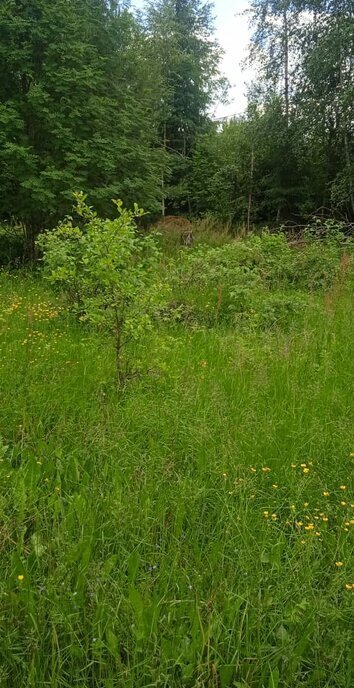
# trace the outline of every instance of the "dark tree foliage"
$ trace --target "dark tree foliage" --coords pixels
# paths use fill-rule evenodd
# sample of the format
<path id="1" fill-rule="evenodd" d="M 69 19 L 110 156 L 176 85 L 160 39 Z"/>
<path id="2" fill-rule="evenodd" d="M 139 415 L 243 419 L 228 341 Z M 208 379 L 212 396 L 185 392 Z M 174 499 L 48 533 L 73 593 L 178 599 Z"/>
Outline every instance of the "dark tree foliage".
<path id="1" fill-rule="evenodd" d="M 230 222 L 281 222 L 288 220 L 300 223 L 310 215 L 316 213 L 333 214 L 350 222 L 354 220 L 354 8 L 352 0 L 251 0 L 249 14 L 253 34 L 249 58 L 257 68 L 257 77 L 249 92 L 249 109 L 246 117 L 199 139 L 193 162 L 193 187 L 197 211 L 214 213 Z"/>
<path id="2" fill-rule="evenodd" d="M 138 57 L 141 39 L 133 17 L 115 2 L 107 4 L 99 0 L 5 0 L 0 4 L 0 215 L 4 218 L 15 217 L 25 225 L 28 239 L 28 251 L 32 252 L 34 237 L 41 228 L 52 225 L 72 206 L 72 192 L 79 189 L 89 193 L 90 200 L 103 212 L 108 212 L 111 197 L 121 196 L 128 204 L 136 201 L 153 209 L 158 202 L 160 173 L 157 154 L 153 147 L 156 132 L 151 116 L 150 95 Z"/>
<path id="3" fill-rule="evenodd" d="M 191 212 L 194 207 L 189 181 L 192 158 L 197 136 L 204 131 L 208 123 L 211 104 L 217 96 L 221 96 L 226 82 L 220 77 L 219 66 L 221 55 L 220 49 L 213 37 L 213 24 L 212 3 L 199 0 L 160 0 L 148 3 L 146 22 L 152 55 L 159 68 L 161 89 L 160 104 L 158 115 L 160 141 L 168 156 L 164 192 L 168 209 L 173 212 L 184 211 Z"/>
<path id="4" fill-rule="evenodd" d="M 249 107 L 244 116 L 222 127 L 211 121 L 212 105 L 225 94 L 225 83 L 220 74 L 221 51 L 213 30 L 213 4 L 206 0 L 147 0 L 144 11 L 136 16 L 128 0 L 0 0 L 0 221 L 15 219 L 25 227 L 28 255 L 33 253 L 34 239 L 41 229 L 52 226 L 71 209 L 73 192 L 82 190 L 101 214 L 111 214 L 111 198 L 121 197 L 127 206 L 136 202 L 153 216 L 162 213 L 197 215 L 212 214 L 228 224 L 245 223 L 248 228 L 257 223 L 300 222 L 315 212 L 330 213 L 348 221 L 354 221 L 354 12 L 353 0 L 250 0 L 248 14 L 252 31 L 249 60 L 256 66 L 257 78 L 249 88 Z"/>

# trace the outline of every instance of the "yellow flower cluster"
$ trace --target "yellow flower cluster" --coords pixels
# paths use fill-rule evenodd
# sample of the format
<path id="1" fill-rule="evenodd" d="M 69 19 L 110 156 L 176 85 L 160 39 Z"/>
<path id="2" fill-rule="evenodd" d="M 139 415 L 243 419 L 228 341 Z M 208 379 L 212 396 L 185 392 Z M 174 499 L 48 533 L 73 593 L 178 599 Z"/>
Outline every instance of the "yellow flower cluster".
<path id="1" fill-rule="evenodd" d="M 22 304 L 22 299 L 23 298 L 19 297 L 11 303 L 4 311 L 4 313 L 10 315 L 18 310 L 19 308 Z"/>
<path id="2" fill-rule="evenodd" d="M 28 320 L 48 320 L 57 317 L 62 309 L 59 307 L 53 307 L 52 305 L 45 302 L 40 302 L 32 305 L 28 310 Z"/>

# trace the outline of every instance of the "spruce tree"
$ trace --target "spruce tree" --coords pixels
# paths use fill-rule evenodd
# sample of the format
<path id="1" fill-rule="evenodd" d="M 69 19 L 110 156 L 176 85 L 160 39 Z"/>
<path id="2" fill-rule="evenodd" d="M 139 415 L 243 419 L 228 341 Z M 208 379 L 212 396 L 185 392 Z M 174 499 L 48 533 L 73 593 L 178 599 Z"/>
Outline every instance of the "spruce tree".
<path id="1" fill-rule="evenodd" d="M 221 51 L 213 35 L 213 3 L 197 0 L 160 0 L 149 3 L 146 22 L 152 50 L 159 68 L 161 88 L 159 116 L 159 132 L 161 144 L 168 155 L 168 184 L 164 189 L 167 199 L 168 209 L 173 212 L 192 211 L 192 202 L 189 184 L 192 157 L 197 136 L 205 127 L 208 122 L 209 109 L 215 97 L 221 94 L 224 84 L 219 71 Z"/>

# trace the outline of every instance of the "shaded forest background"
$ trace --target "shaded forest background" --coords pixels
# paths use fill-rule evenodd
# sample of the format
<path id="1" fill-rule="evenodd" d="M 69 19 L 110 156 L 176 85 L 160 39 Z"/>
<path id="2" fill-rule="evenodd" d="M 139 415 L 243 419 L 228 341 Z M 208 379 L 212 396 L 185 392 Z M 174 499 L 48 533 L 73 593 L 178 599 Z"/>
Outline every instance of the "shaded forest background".
<path id="1" fill-rule="evenodd" d="M 147 210 L 151 220 L 165 214 L 213 217 L 231 227 L 242 223 L 248 228 L 259 223 L 300 223 L 313 214 L 331 215 L 347 222 L 354 221 L 354 79 L 354 32 L 352 0 L 251 0 L 248 14 L 252 30 L 249 58 L 256 67 L 257 79 L 249 88 L 247 113 L 238 119 L 224 124 L 211 121 L 212 106 L 227 95 L 227 84 L 220 71 L 222 52 L 213 34 L 213 4 L 196 0 L 161 0 L 146 3 L 143 13 L 134 13 L 129 2 L 92 0 L 0 0 L 0 221 L 11 224 L 21 223 L 25 230 L 28 254 L 32 252 L 36 235 L 44 228 L 51 228 L 71 209 L 73 191 L 81 190 L 88 194 L 89 201 L 105 216 L 112 212 L 111 198 L 121 197 L 127 206 L 136 202 Z"/>

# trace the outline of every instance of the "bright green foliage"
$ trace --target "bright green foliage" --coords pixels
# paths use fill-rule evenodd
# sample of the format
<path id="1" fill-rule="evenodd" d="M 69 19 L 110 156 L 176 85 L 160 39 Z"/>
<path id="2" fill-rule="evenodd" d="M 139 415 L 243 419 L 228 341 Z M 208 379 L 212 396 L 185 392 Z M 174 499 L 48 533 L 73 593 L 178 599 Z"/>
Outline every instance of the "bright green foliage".
<path id="1" fill-rule="evenodd" d="M 165 294 L 163 281 L 158 277 L 157 268 L 159 253 L 153 235 L 139 235 L 134 220 L 145 213 L 136 204 L 133 212 L 124 208 L 121 201 L 116 202 L 118 217 L 112 220 L 102 219 L 87 205 L 83 194 L 77 194 L 77 212 L 81 220 L 81 225 L 75 224 L 69 217 L 55 229 L 40 236 L 37 243 L 43 252 L 43 259 L 47 278 L 69 296 L 71 308 L 77 313 L 82 321 L 90 323 L 111 333 L 115 340 L 116 361 L 118 380 L 124 379 L 124 366 L 127 373 L 127 363 L 122 361 L 122 352 L 129 341 L 139 339 L 152 325 L 152 316 L 162 302 Z"/>
<path id="2" fill-rule="evenodd" d="M 335 236 L 331 225 L 329 239 L 315 240 L 309 229 L 306 244 L 298 248 L 290 246 L 284 234 L 264 232 L 259 236 L 253 235 L 244 240 L 233 241 L 217 247 L 201 245 L 192 250 L 182 252 L 175 264 L 174 283 L 179 298 L 171 317 L 210 326 L 223 322 L 231 323 L 246 330 L 272 327 L 276 325 L 287 326 L 292 322 L 294 314 L 301 314 L 309 304 L 308 293 L 332 287 L 339 273 L 343 238 L 338 227 Z"/>

